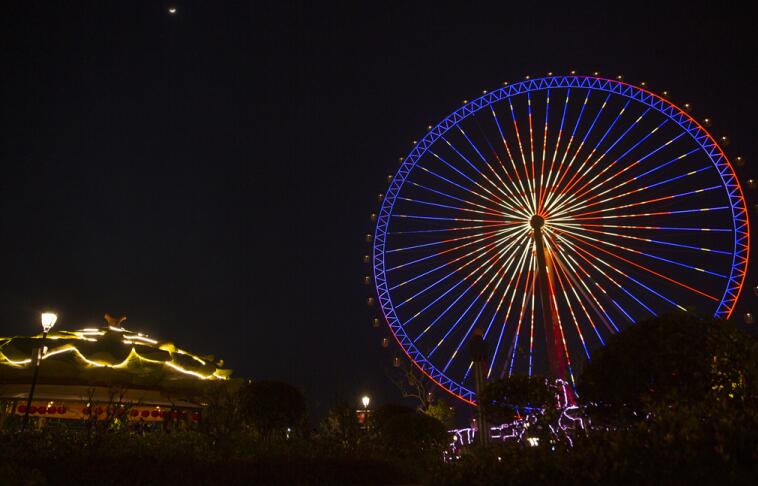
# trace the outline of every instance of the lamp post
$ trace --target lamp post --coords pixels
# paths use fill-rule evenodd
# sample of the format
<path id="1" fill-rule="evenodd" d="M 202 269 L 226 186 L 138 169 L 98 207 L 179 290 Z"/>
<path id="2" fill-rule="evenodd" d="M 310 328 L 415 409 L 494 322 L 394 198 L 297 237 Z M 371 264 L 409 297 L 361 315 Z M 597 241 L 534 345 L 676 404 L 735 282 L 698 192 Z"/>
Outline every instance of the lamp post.
<path id="1" fill-rule="evenodd" d="M 361 399 L 362 409 L 356 410 L 356 415 L 361 428 L 361 429 L 366 430 L 368 427 L 368 421 L 370 398 L 368 395 L 363 395 Z"/>
<path id="2" fill-rule="evenodd" d="M 54 313 L 46 312 L 41 314 L 41 322 L 43 330 L 43 335 L 40 347 L 35 349 L 33 353 L 34 369 L 31 387 L 26 407 L 22 424 L 22 431 L 24 431 L 27 425 L 29 413 L 35 389 L 40 364 L 45 347 L 46 338 L 48 333 L 55 324 L 57 320 L 57 315 Z"/>

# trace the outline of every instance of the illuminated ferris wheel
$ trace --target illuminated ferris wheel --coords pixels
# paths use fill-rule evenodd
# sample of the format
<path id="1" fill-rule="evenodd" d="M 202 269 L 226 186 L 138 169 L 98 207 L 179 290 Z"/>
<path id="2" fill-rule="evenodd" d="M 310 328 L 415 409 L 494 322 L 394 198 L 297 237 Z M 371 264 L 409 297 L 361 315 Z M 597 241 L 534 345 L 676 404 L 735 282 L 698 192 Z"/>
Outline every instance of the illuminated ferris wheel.
<path id="1" fill-rule="evenodd" d="M 378 214 L 373 243 L 373 268 L 378 300 L 391 331 L 408 357 L 437 384 L 465 401 L 474 403 L 472 363 L 467 344 L 474 332 L 481 332 L 489 350 L 487 380 L 518 374 L 538 374 L 574 380 L 575 364 L 590 357 L 590 351 L 630 324 L 675 309 L 723 318 L 730 316 L 741 289 L 747 268 L 749 231 L 746 204 L 734 170 L 713 137 L 684 110 L 645 89 L 616 80 L 587 76 L 553 76 L 508 84 L 467 103 L 433 127 L 414 146 L 391 181 Z"/>

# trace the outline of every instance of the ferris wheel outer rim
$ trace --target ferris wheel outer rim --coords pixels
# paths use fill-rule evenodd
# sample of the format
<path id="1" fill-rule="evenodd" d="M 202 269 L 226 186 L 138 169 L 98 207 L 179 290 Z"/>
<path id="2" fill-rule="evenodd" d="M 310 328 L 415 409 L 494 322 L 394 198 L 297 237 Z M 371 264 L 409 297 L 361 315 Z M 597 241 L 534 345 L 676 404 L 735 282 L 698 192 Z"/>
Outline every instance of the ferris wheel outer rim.
<path id="1" fill-rule="evenodd" d="M 408 336 L 399 324 L 399 318 L 387 315 L 396 313 L 387 287 L 384 266 L 384 252 L 387 230 L 396 198 L 410 172 L 432 144 L 449 130 L 480 110 L 497 102 L 521 94 L 552 88 L 588 88 L 595 91 L 603 91 L 633 99 L 656 110 L 673 121 L 696 142 L 700 149 L 704 151 L 716 169 L 729 199 L 733 225 L 734 245 L 731 270 L 726 289 L 714 316 L 729 319 L 741 293 L 746 278 L 750 249 L 749 215 L 742 187 L 731 163 L 721 147 L 709 132 L 689 114 L 668 100 L 646 89 L 622 81 L 593 76 L 570 75 L 535 78 L 507 85 L 491 92 L 486 93 L 452 112 L 426 133 L 403 160 L 400 167 L 394 175 L 385 194 L 378 216 L 372 245 L 374 283 L 383 316 L 394 338 L 409 360 L 426 376 L 441 388 L 457 398 L 472 405 L 476 405 L 475 393 L 440 372 L 412 342 Z M 655 101 L 647 101 L 633 97 L 629 92 L 636 94 L 641 93 Z M 719 168 L 719 162 L 728 169 L 726 176 Z M 677 120 L 666 108 L 675 112 L 683 121 Z M 587 83 L 604 83 L 606 88 L 594 86 Z M 729 293 L 728 309 L 722 309 Z M 740 212 L 745 218 L 737 226 Z M 734 188 L 730 190 L 727 178 L 733 182 Z M 733 276 L 738 267 L 741 275 Z M 505 95 L 505 91 L 521 90 Z M 685 122 L 694 126 L 689 128 L 685 127 Z M 698 140 L 698 132 L 705 141 Z M 738 244 L 745 250 L 737 250 Z M 469 107 L 480 105 L 476 110 Z M 448 127 L 440 128 L 447 123 Z M 614 86 L 615 90 L 606 86 Z"/>

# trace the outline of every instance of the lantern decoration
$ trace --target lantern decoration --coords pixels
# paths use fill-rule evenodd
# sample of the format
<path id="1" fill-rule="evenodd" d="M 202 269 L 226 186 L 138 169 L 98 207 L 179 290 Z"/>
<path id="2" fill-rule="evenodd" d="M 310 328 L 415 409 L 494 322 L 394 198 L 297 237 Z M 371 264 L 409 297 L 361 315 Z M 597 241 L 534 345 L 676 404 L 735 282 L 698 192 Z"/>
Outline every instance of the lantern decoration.
<path id="1" fill-rule="evenodd" d="M 139 410 L 135 409 L 134 409 L 130 411 L 130 416 L 135 417 L 137 417 L 139 414 Z"/>
<path id="2" fill-rule="evenodd" d="M 23 413 L 25 412 L 27 408 L 26 405 L 22 405 L 24 404 L 17 406 L 17 411 L 21 413 Z"/>
<path id="3" fill-rule="evenodd" d="M 150 411 L 148 410 L 144 410 L 141 412 L 141 416 L 145 418 L 149 417 L 150 413 Z"/>

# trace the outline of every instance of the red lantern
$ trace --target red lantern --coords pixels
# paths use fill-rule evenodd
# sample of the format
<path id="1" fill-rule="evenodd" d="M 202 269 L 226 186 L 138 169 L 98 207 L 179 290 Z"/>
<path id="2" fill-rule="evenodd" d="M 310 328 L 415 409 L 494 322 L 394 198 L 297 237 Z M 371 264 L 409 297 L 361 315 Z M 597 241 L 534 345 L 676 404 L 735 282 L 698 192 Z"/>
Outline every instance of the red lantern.
<path id="1" fill-rule="evenodd" d="M 29 413 L 32 414 L 36 413 L 37 411 L 37 407 L 35 406 L 31 406 L 29 409 Z"/>
<path id="2" fill-rule="evenodd" d="M 195 421 L 199 421 L 200 417 L 200 413 L 196 412 L 195 411 L 192 415 L 192 420 Z"/>
<path id="3" fill-rule="evenodd" d="M 160 416 L 160 411 L 156 410 L 154 410 L 151 412 L 151 416 L 154 418 L 156 418 Z"/>
<path id="4" fill-rule="evenodd" d="M 17 411 L 21 413 L 23 413 L 25 412 L 27 408 L 26 405 L 20 405 L 17 407 Z"/>
<path id="5" fill-rule="evenodd" d="M 133 417 L 135 417 L 139 415 L 139 411 L 137 409 L 133 409 L 130 411 L 130 415 Z"/>
<path id="6" fill-rule="evenodd" d="M 149 417 L 150 413 L 150 411 L 148 410 L 144 410 L 141 412 L 141 416 L 145 418 Z"/>
<path id="7" fill-rule="evenodd" d="M 57 408 L 53 406 L 51 406 L 47 408 L 47 413 L 50 414 L 55 414 L 57 412 Z"/>
<path id="8" fill-rule="evenodd" d="M 46 408 L 44 407 L 38 407 L 37 409 L 37 413 L 41 415 L 47 414 L 46 413 Z"/>
<path id="9" fill-rule="evenodd" d="M 98 407 L 97 410 L 97 415 L 102 415 L 104 413 L 104 409 L 102 407 Z"/>
<path id="10" fill-rule="evenodd" d="M 166 418 L 170 416 L 170 412 L 163 410 L 165 411 L 161 411 L 161 417 L 165 419 Z"/>
<path id="11" fill-rule="evenodd" d="M 60 414 L 65 414 L 67 410 L 65 406 L 60 406 L 57 408 L 57 412 Z"/>

